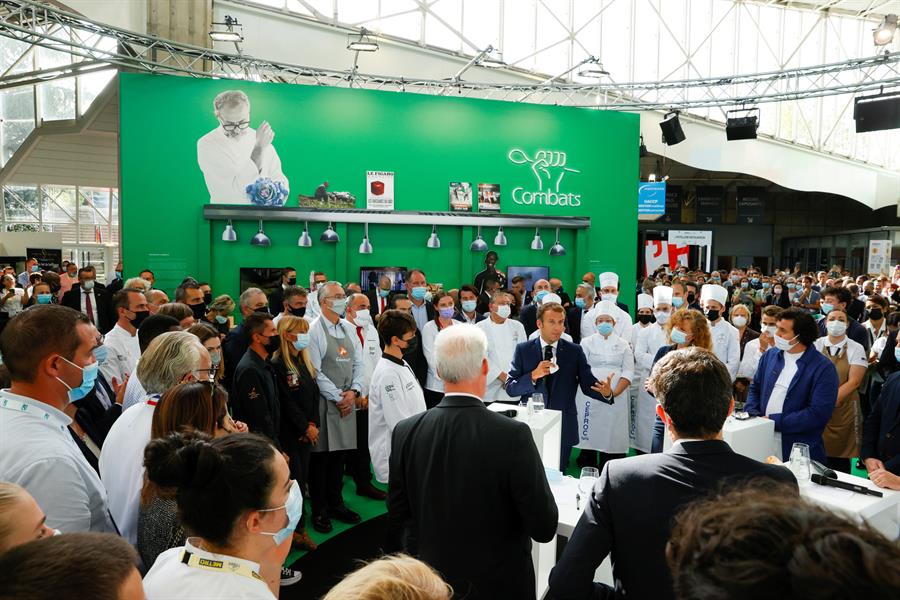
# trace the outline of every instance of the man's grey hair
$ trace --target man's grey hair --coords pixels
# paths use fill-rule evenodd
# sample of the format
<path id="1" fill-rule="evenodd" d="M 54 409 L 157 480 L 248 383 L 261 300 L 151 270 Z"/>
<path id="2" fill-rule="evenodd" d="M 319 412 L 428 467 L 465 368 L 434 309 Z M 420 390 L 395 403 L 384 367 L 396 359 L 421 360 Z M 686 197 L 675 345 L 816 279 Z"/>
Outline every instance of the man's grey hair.
<path id="1" fill-rule="evenodd" d="M 317 292 L 317 300 L 319 305 L 323 307 L 323 302 L 328 296 L 327 290 L 333 286 L 337 286 L 343 290 L 342 285 L 337 281 L 328 281 L 319 288 Z"/>
<path id="2" fill-rule="evenodd" d="M 183 331 L 173 331 L 164 333 L 155 338 L 141 356 L 137 370 L 137 375 L 143 387 L 148 394 L 162 394 L 182 381 L 185 376 L 200 367 L 202 354 L 206 351 L 198 337 L 193 334 Z"/>
<path id="3" fill-rule="evenodd" d="M 587 293 L 588 297 L 592 299 L 596 299 L 596 290 L 594 286 L 588 283 L 582 283 L 577 286 L 577 289 L 583 289 Z"/>
<path id="4" fill-rule="evenodd" d="M 150 291 L 151 287 L 151 283 L 148 281 L 139 277 L 134 277 L 129 279 L 124 283 L 123 288 L 140 289 L 146 292 Z"/>
<path id="5" fill-rule="evenodd" d="M 480 374 L 483 362 L 487 355 L 487 339 L 483 330 L 475 325 L 467 324 L 454 324 L 454 326 L 446 328 L 439 332 L 435 340 L 435 354 L 436 372 L 441 379 L 448 383 L 459 383 L 473 380 Z"/>
<path id="6" fill-rule="evenodd" d="M 245 290 L 241 294 L 239 298 L 239 303 L 241 307 L 249 308 L 250 306 L 251 298 L 257 294 L 261 294 L 265 295 L 261 289 L 254 287 L 250 287 Z"/>
<path id="7" fill-rule="evenodd" d="M 242 103 L 249 107 L 250 103 L 249 99 L 245 92 L 238 90 L 227 90 L 217 95 L 214 101 L 214 109 L 217 113 L 222 109 L 228 106 L 232 106 Z"/>

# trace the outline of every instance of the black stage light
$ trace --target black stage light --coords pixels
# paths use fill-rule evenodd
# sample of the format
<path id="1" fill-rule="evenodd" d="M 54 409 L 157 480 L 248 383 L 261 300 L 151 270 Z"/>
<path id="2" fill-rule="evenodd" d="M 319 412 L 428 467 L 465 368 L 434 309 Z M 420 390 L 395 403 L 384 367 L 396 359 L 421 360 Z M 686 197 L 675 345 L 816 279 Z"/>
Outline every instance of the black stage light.
<path id="1" fill-rule="evenodd" d="M 900 128 L 900 91 L 891 93 L 880 93 L 876 95 L 855 98 L 854 117 L 857 133 Z"/>
<path id="2" fill-rule="evenodd" d="M 727 111 L 726 116 L 726 136 L 729 141 L 737 140 L 756 139 L 760 113 L 758 108 L 750 108 Z M 742 116 L 730 116 L 734 114 L 742 114 Z M 753 112 L 757 114 L 748 114 Z"/>
<path id="3" fill-rule="evenodd" d="M 667 145 L 675 145 L 685 140 L 686 138 L 679 121 L 678 111 L 673 111 L 666 114 L 663 121 L 659 122 L 663 136 L 663 142 Z"/>

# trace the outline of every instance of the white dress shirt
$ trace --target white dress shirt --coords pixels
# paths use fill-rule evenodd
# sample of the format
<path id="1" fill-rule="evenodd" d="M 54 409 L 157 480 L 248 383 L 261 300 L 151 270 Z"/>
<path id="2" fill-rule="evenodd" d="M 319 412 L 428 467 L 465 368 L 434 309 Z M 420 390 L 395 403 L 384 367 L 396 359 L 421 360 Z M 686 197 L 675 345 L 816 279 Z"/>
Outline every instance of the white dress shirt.
<path id="1" fill-rule="evenodd" d="M 411 311 L 419 331 L 424 331 L 424 329 L 429 320 L 427 312 L 427 302 L 423 302 L 419 307 L 414 303 L 411 304 Z"/>
<path id="2" fill-rule="evenodd" d="M 364 368 L 363 352 L 354 325 L 342 318 L 338 320 L 337 324 L 333 324 L 322 316 L 311 323 L 309 330 L 310 338 L 309 350 L 311 362 L 316 372 L 316 379 L 320 393 L 325 399 L 336 403 L 340 401 L 343 390 L 338 389 L 332 381 L 322 372 L 321 364 L 328 347 L 327 335 L 339 339 L 350 338 L 354 346 L 353 361 L 352 366 L 353 374 L 350 388 L 362 392 Z"/>
<path id="3" fill-rule="evenodd" d="M 162 600 L 183 599 L 274 600 L 275 597 L 269 589 L 264 580 L 225 569 L 218 571 L 189 566 L 181 561 L 185 550 L 203 559 L 241 568 L 243 573 L 252 572 L 259 574 L 260 565 L 251 561 L 235 557 L 211 553 L 199 548 L 199 539 L 190 537 L 183 546 L 171 548 L 160 554 L 142 582 L 147 600 Z"/>
<path id="4" fill-rule="evenodd" d="M 784 367 L 774 385 L 773 389 L 766 406 L 766 416 L 782 413 L 787 392 L 793 379 L 798 371 L 797 363 L 803 352 L 793 354 L 782 351 L 785 363 Z M 774 453 L 777 457 L 782 455 L 782 445 L 781 432 L 776 429 L 774 443 Z"/>
<path id="5" fill-rule="evenodd" d="M 427 364 L 426 389 L 436 392 L 444 392 L 444 387 L 443 381 L 437 376 L 434 349 L 435 340 L 439 332 L 437 326 L 437 320 L 432 320 L 427 322 L 421 330 L 422 334 L 422 343 L 423 351 Z M 455 322 L 451 320 L 451 326 Z"/>
<path id="6" fill-rule="evenodd" d="M 91 313 L 92 321 L 95 326 L 99 327 L 99 316 L 96 296 L 93 289 L 87 291 L 79 286 L 73 288 L 79 290 L 81 312 L 88 316 L 87 305 L 87 298 L 90 297 L 91 307 Z"/>
<path id="7" fill-rule="evenodd" d="M 392 432 L 397 423 L 404 419 L 426 411 L 423 391 L 407 362 L 384 353 L 380 358 L 373 373 L 369 395 L 369 419 L 368 423 L 369 449 L 376 478 L 380 483 L 387 483 L 389 476 L 389 462 Z"/>
<path id="8" fill-rule="evenodd" d="M 489 314 L 485 319 L 475 325 L 484 331 L 488 341 L 487 348 L 487 356 L 489 368 L 487 376 L 487 384 L 484 402 L 490 402 L 494 401 L 519 402 L 519 397 L 513 398 L 506 393 L 503 383 L 498 377 L 501 372 L 509 373 L 516 346 L 527 339 L 524 327 L 519 321 L 509 318 L 502 323 L 495 323 Z"/>
<path id="9" fill-rule="evenodd" d="M 8 290 L 0 287 L 0 299 L 5 296 L 11 291 L 14 295 L 5 302 L 0 308 L 0 312 L 8 314 L 10 318 L 14 317 L 23 310 L 23 301 L 25 290 L 14 287 Z"/>
<path id="10" fill-rule="evenodd" d="M 747 342 L 744 348 L 744 355 L 741 360 L 737 376 L 741 378 L 753 379 L 757 370 L 759 362 L 763 354 L 761 347 L 760 338 L 756 338 Z M 770 349 L 774 347 L 772 343 L 767 346 L 766 350 Z"/>
<path id="11" fill-rule="evenodd" d="M 850 366 L 860 366 L 866 368 L 868 367 L 868 362 L 864 347 L 860 344 L 845 335 L 843 339 L 836 344 L 831 344 L 827 336 L 817 338 L 814 345 L 817 350 L 831 356 L 837 356 L 839 352 L 845 352 Z"/>
<path id="12" fill-rule="evenodd" d="M 288 189 L 288 181 L 282 171 L 280 159 L 273 145 L 268 145 L 261 153 L 261 168 L 250 158 L 255 144 L 256 134 L 254 129 L 248 128 L 239 136 L 231 138 L 225 135 L 224 129 L 220 126 L 201 137 L 197 143 L 197 154 L 199 166 L 203 173 L 210 196 L 210 203 L 231 204 L 249 204 L 250 200 L 246 192 L 246 187 L 261 178 L 269 178 L 276 182 L 280 182 Z"/>
<path id="13" fill-rule="evenodd" d="M 137 362 L 140 357 L 140 344 L 136 333 L 132 335 L 117 323 L 104 338 L 104 344 L 108 349 L 108 356 L 105 362 L 99 368 L 111 387 L 114 377 L 119 385 L 123 383 L 125 376 L 133 373 L 136 368 Z"/>
<path id="14" fill-rule="evenodd" d="M 721 318 L 714 324 L 710 324 L 710 331 L 713 343 L 713 352 L 726 366 L 733 382 L 736 379 L 741 360 L 740 353 L 740 334 L 737 328 L 723 318 Z"/>
<path id="15" fill-rule="evenodd" d="M 111 428 L 104 442 L 99 461 L 100 476 L 109 494 L 109 508 L 122 536 L 134 545 L 137 541 L 137 528 L 141 494 L 145 470 L 143 466 L 144 450 L 151 438 L 151 427 L 157 396 L 152 396 L 144 402 L 124 411 Z"/>
<path id="16" fill-rule="evenodd" d="M 0 481 L 17 483 L 28 491 L 46 515 L 48 526 L 66 533 L 81 532 L 117 532 L 108 512 L 106 491 L 97 474 L 86 460 L 68 431 L 71 419 L 62 411 L 34 399 L 14 394 L 6 390 L 0 390 Z"/>
<path id="17" fill-rule="evenodd" d="M 536 329 L 528 338 L 528 340 L 532 340 L 538 338 L 540 335 L 540 329 Z M 568 333 L 564 332 L 561 335 L 561 339 L 574 343 L 572 337 Z M 543 339 L 541 339 L 542 347 L 542 352 L 546 344 Z M 555 357 L 556 344 L 555 342 L 552 346 L 553 346 Z"/>

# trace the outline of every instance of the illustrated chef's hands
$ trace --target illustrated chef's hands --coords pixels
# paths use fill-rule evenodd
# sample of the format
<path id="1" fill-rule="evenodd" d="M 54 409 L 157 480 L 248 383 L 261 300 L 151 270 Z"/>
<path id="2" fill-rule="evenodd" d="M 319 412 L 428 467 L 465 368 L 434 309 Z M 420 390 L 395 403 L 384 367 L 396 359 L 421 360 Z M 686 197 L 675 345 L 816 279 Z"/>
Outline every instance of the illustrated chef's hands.
<path id="1" fill-rule="evenodd" d="M 342 418 L 348 416 L 353 410 L 356 398 L 355 392 L 352 390 L 346 390 L 341 395 L 341 400 L 336 403 L 336 405 L 339 410 Z"/>
<path id="2" fill-rule="evenodd" d="M 274 132 L 267 121 L 263 121 L 256 130 L 256 137 L 254 147 L 251 153 L 251 158 L 258 168 L 262 169 L 261 160 L 263 151 L 271 144 L 274 138 Z"/>
<path id="3" fill-rule="evenodd" d="M 591 387 L 592 390 L 600 394 L 606 398 L 611 398 L 613 395 L 611 384 L 611 382 L 613 375 L 611 372 L 605 380 L 597 380 Z"/>
<path id="4" fill-rule="evenodd" d="M 889 489 L 900 490 L 900 477 L 882 468 L 869 473 L 869 479 L 879 487 Z"/>
<path id="5" fill-rule="evenodd" d="M 535 382 L 551 373 L 552 361 L 548 360 L 542 360 L 539 364 L 531 373 L 531 378 L 533 382 Z"/>

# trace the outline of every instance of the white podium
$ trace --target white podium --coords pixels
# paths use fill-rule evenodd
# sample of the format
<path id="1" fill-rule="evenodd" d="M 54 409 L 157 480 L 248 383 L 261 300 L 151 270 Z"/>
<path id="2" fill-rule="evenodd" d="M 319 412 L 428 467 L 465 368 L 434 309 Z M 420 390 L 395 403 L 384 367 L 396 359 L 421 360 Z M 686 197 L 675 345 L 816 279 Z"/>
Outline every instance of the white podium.
<path id="1" fill-rule="evenodd" d="M 738 420 L 729 415 L 723 426 L 723 440 L 737 453 L 764 463 L 766 458 L 772 454 L 774 435 L 774 421 L 764 418 L 756 417 L 745 420 Z M 673 445 L 670 437 L 666 431 L 664 437 L 664 451 L 668 450 Z"/>

